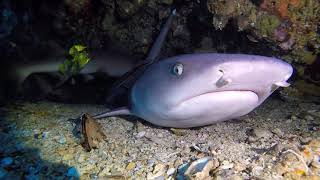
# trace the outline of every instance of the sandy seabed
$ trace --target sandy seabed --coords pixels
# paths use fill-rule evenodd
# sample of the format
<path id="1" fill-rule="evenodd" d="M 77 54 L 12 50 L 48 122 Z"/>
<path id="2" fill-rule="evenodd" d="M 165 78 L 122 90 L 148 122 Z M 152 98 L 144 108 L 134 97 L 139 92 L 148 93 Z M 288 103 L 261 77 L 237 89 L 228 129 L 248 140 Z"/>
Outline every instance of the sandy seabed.
<path id="1" fill-rule="evenodd" d="M 254 111 L 241 119 L 222 122 L 199 128 L 181 130 L 157 127 L 136 118 L 127 119 L 114 117 L 98 120 L 106 136 L 105 141 L 99 143 L 99 148 L 87 152 L 80 144 L 80 139 L 73 134 L 74 124 L 67 119 L 79 117 L 84 112 L 93 114 L 106 110 L 100 105 L 59 104 L 45 101 L 33 103 L 27 102 L 15 102 L 1 108 L 0 137 L 0 179 L 133 179 L 316 179 L 320 178 L 320 105 L 295 101 L 286 102 L 274 98 L 270 98 Z"/>

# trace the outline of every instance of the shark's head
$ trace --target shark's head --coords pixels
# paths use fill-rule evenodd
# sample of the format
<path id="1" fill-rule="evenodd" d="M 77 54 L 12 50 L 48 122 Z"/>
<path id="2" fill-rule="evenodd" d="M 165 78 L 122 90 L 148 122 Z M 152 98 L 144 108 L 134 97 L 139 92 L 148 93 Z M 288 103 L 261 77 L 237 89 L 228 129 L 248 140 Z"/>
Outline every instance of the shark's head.
<path id="1" fill-rule="evenodd" d="M 219 111 L 215 113 L 206 113 L 213 116 L 213 121 L 224 120 L 236 116 L 246 114 L 263 102 L 278 86 L 288 86 L 287 80 L 292 74 L 292 68 L 289 64 L 274 58 L 260 56 L 233 54 L 219 54 L 209 53 L 207 54 L 199 54 L 176 56 L 157 63 L 148 68 L 145 72 L 135 84 L 131 93 L 131 105 L 132 113 L 153 123 L 165 126 L 185 127 L 199 125 L 210 124 L 208 119 L 205 115 L 208 108 L 212 107 L 211 111 Z M 223 109 L 231 108 L 227 106 L 239 106 L 239 108 L 235 108 L 229 112 Z M 186 122 L 187 125 L 177 125 L 175 121 L 181 123 Z M 202 123 L 201 117 L 208 120 Z M 196 120 L 196 117 L 200 123 L 190 122 Z M 226 111 L 224 116 L 222 111 Z M 175 122 L 171 125 L 170 126 L 170 122 Z"/>

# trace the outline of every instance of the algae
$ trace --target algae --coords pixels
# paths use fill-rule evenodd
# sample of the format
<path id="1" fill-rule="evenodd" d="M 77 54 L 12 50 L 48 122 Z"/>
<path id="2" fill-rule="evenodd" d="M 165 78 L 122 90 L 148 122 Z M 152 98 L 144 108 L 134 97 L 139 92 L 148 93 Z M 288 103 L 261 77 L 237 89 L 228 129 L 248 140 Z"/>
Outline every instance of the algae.
<path id="1" fill-rule="evenodd" d="M 280 25 L 280 20 L 274 15 L 270 15 L 264 14 L 260 16 L 258 16 L 258 17 L 256 25 L 256 27 L 255 27 L 261 36 L 266 38 L 268 37 L 272 37 L 273 35 L 274 30 Z"/>

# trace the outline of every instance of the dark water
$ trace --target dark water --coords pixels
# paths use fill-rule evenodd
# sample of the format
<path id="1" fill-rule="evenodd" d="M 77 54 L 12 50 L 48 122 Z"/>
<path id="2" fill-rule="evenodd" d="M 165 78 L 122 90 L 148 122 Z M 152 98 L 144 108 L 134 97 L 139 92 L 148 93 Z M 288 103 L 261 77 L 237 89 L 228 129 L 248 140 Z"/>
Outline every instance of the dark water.
<path id="1" fill-rule="evenodd" d="M 11 0 L 1 0 L 0 5 L 0 100 L 0 179 L 81 179 L 125 178 L 140 179 L 170 179 L 232 178 L 291 179 L 295 177 L 304 178 L 319 178 L 320 97 L 319 42 L 320 37 L 318 24 L 320 15 L 317 0 L 293 1 L 288 4 L 277 0 L 272 8 L 269 1 L 252 1 L 246 0 L 235 3 L 230 1 L 175 1 L 166 0 L 118 1 L 104 0 L 92 1 L 86 0 L 68 1 L 56 0 L 52 1 L 32 0 L 23 1 Z M 292 65 L 294 69 L 290 87 L 277 90 L 270 98 L 257 109 L 239 120 L 232 120 L 203 127 L 180 130 L 158 127 L 134 117 L 113 117 L 97 121 L 108 138 L 99 144 L 98 148 L 87 152 L 81 145 L 81 139 L 73 134 L 75 125 L 70 119 L 78 118 L 82 113 L 94 114 L 109 108 L 127 105 L 130 86 L 116 92 L 115 98 L 108 99 L 110 91 L 121 77 L 111 75 L 107 72 L 95 72 L 87 74 L 77 74 L 67 79 L 58 72 L 58 65 L 70 57 L 69 49 L 76 44 L 84 45 L 92 61 L 97 59 L 94 52 L 111 52 L 122 55 L 126 58 L 114 58 L 109 61 L 111 70 L 124 73 L 145 60 L 160 31 L 173 8 L 177 9 L 177 15 L 173 21 L 166 39 L 159 55 L 159 60 L 181 54 L 204 52 L 255 54 L 280 58 Z M 36 66 L 42 64 L 48 64 L 49 60 L 54 62 L 56 69 L 47 71 L 47 66 Z M 199 168 L 199 174 L 192 176 L 193 172 L 184 172 L 191 167 Z M 195 160 L 203 160 L 198 167 Z M 293 8 L 288 13 L 283 7 Z M 107 56 L 102 56 L 102 62 L 106 62 Z M 28 71 L 27 77 L 20 75 Z M 207 168 L 210 173 L 202 168 Z"/>

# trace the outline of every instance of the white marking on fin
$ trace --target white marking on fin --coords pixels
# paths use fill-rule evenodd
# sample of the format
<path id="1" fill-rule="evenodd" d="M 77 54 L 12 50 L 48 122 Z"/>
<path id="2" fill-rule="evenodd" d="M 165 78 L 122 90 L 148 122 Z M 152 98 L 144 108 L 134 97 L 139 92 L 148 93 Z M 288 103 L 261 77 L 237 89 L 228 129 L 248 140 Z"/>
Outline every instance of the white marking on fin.
<path id="1" fill-rule="evenodd" d="M 281 87 L 288 87 L 291 85 L 287 82 L 278 82 L 274 84 L 278 86 Z"/>

